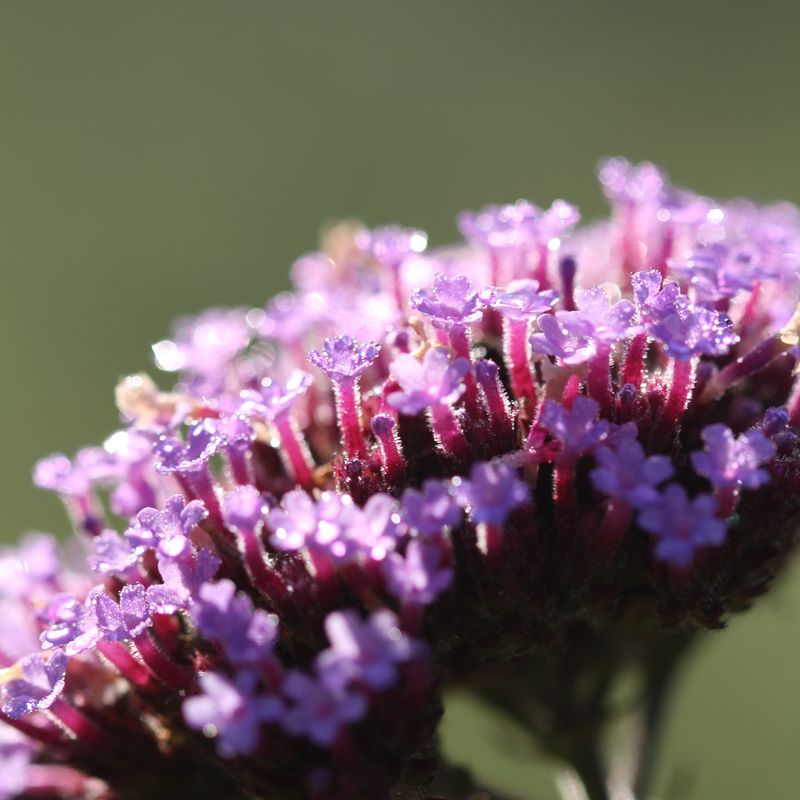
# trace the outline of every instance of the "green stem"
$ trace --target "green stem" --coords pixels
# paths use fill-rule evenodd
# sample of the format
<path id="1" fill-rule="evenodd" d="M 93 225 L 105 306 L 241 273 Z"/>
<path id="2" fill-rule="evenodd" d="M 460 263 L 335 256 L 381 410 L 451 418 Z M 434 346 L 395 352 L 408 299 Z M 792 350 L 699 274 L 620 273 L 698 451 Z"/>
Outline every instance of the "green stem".
<path id="1" fill-rule="evenodd" d="M 632 787 L 634 796 L 644 800 L 650 790 L 657 756 L 663 733 L 665 714 L 680 666 L 687 649 L 696 637 L 691 632 L 677 638 L 667 652 L 660 653 L 658 658 L 652 658 L 644 666 L 645 671 L 644 704 L 641 737 L 638 748 Z"/>

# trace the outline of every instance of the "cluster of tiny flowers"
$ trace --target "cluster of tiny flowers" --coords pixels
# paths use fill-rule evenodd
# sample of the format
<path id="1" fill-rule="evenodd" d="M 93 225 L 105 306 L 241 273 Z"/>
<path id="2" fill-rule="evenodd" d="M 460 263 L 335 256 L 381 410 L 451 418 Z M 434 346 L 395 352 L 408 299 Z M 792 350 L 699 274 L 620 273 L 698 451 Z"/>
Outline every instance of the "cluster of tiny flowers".
<path id="1" fill-rule="evenodd" d="M 427 788 L 436 770 L 441 691 L 519 656 L 567 651 L 576 626 L 588 624 L 611 639 L 632 619 L 632 630 L 716 627 L 766 589 L 792 548 L 800 512 L 800 393 L 795 376 L 800 338 L 800 213 L 792 206 L 717 201 L 672 187 L 656 167 L 614 159 L 601 164 L 599 178 L 613 209 L 610 218 L 578 230 L 579 211 L 560 199 L 544 210 L 525 200 L 459 215 L 463 244 L 432 251 L 422 230 L 342 224 L 325 232 L 321 251 L 304 256 L 291 268 L 295 289 L 255 309 L 215 309 L 178 323 L 171 338 L 153 346 L 157 366 L 177 376 L 168 392 L 144 374 L 123 379 L 115 392 L 123 426 L 101 446 L 44 459 L 35 468 L 35 483 L 60 495 L 80 537 L 67 554 L 45 535 L 30 536 L 0 556 L 0 800 L 25 796 L 135 798 L 240 796 L 318 800 L 387 800 Z"/>

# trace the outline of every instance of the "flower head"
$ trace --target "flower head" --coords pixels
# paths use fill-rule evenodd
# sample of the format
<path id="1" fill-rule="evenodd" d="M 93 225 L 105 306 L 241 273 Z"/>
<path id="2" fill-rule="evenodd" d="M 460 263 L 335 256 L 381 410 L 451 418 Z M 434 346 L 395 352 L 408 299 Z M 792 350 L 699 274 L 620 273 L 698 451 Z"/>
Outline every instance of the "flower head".
<path id="1" fill-rule="evenodd" d="M 83 545 L 63 556 L 54 538 L 36 533 L 0 553 L 0 799 L 34 794 L 149 797 L 155 775 L 164 793 L 326 800 L 429 795 L 442 699 L 450 685 L 479 691 L 526 720 L 549 752 L 573 752 L 574 736 L 603 733 L 623 668 L 641 670 L 646 693 L 703 628 L 716 629 L 766 590 L 792 552 L 800 515 L 800 212 L 790 207 L 712 200 L 672 186 L 657 167 L 614 159 L 601 164 L 600 180 L 613 206 L 610 218 L 577 234 L 559 254 L 580 213 L 564 200 L 541 209 L 527 201 L 463 213 L 458 220 L 466 242 L 423 255 L 428 239 L 416 229 L 338 224 L 291 269 L 294 288 L 257 309 L 213 310 L 184 321 L 154 349 L 158 365 L 179 377 L 173 391 L 162 391 L 144 374 L 125 379 L 115 392 L 124 425 L 100 446 L 46 458 L 34 470 L 37 484 L 60 495 Z"/>

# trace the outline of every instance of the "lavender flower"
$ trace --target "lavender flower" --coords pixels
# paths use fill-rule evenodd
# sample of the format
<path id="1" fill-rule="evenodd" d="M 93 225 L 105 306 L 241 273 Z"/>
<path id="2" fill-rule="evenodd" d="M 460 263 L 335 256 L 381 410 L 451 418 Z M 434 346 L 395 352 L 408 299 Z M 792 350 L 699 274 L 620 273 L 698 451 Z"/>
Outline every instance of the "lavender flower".
<path id="1" fill-rule="evenodd" d="M 610 446 L 598 447 L 594 452 L 597 465 L 591 472 L 592 481 L 597 489 L 613 497 L 622 499 L 636 508 L 640 508 L 656 500 L 658 495 L 657 487 L 673 475 L 674 469 L 669 458 L 661 455 L 646 456 L 641 444 L 635 439 L 624 438 Z"/>
<path id="2" fill-rule="evenodd" d="M 167 500 L 163 512 L 153 508 L 146 508 L 139 512 L 136 523 L 126 531 L 125 536 L 132 547 L 146 549 L 157 549 L 160 554 L 169 557 L 178 557 L 186 553 L 191 547 L 189 535 L 209 514 L 201 501 L 192 501 L 187 503 L 182 495 L 173 495 Z"/>
<path id="3" fill-rule="evenodd" d="M 454 575 L 454 568 L 445 561 L 445 552 L 440 543 L 414 539 L 408 545 L 404 554 L 393 553 L 385 560 L 383 570 L 389 591 L 401 601 L 414 605 L 428 605 L 434 602 L 439 595 L 451 585 Z"/>
<path id="4" fill-rule="evenodd" d="M 686 360 L 695 355 L 721 355 L 727 353 L 730 347 L 738 341 L 739 337 L 733 330 L 733 324 L 725 314 L 700 306 L 693 306 L 675 282 L 668 281 L 662 284 L 660 273 L 651 271 L 646 273 L 639 273 L 633 276 L 634 296 L 643 322 L 647 331 L 661 342 L 667 354 L 681 360 Z"/>
<path id="5" fill-rule="evenodd" d="M 502 206 L 487 206 L 476 212 L 465 211 L 460 213 L 457 220 L 459 229 L 466 238 L 475 243 L 495 248 L 515 247 L 529 242 L 534 238 L 537 222 L 540 216 L 540 209 L 526 200 L 520 200 L 516 203 Z"/>
<path id="6" fill-rule="evenodd" d="M 317 659 L 317 669 L 328 684 L 347 684 L 353 682 L 378 690 L 385 689 L 394 684 L 398 677 L 397 664 L 409 659 L 412 654 L 412 643 L 399 627 L 397 617 L 390 611 L 377 611 L 363 622 L 353 611 L 331 613 L 326 619 L 325 628 L 330 644 L 329 648 L 321 652 Z"/>
<path id="7" fill-rule="evenodd" d="M 361 376 L 371 365 L 377 357 L 380 347 L 375 343 L 362 344 L 349 336 L 340 336 L 332 339 L 326 339 L 323 343 L 323 351 L 311 351 L 309 358 L 310 362 L 333 380 L 340 381 L 350 381 Z"/>
<path id="8" fill-rule="evenodd" d="M 257 680 L 254 674 L 241 671 L 233 681 L 221 674 L 210 672 L 199 677 L 202 694 L 188 699 L 183 706 L 184 719 L 189 727 L 201 731 L 210 738 L 216 739 L 218 753 L 227 758 L 250 755 L 256 751 L 261 737 L 263 723 L 275 722 L 281 718 L 283 710 L 282 702 L 277 698 L 257 693 Z"/>
<path id="9" fill-rule="evenodd" d="M 488 305 L 496 311 L 511 320 L 528 320 L 534 315 L 542 314 L 552 308 L 558 302 L 558 296 L 556 292 L 551 290 L 540 291 L 540 285 L 538 281 L 531 279 L 520 279 L 510 282 L 504 291 L 495 291 L 490 294 L 484 293 L 484 297 Z"/>
<path id="10" fill-rule="evenodd" d="M 378 262 L 389 266 L 402 263 L 402 261 L 410 256 L 422 253 L 427 246 L 427 236 L 423 231 L 395 226 L 377 227 L 360 242 Z"/>
<path id="11" fill-rule="evenodd" d="M 468 510 L 473 522 L 502 526 L 512 511 L 530 502 L 530 493 L 528 487 L 516 475 L 514 470 L 500 462 L 489 462 L 475 465 L 470 474 L 470 479 L 459 479 L 454 486 L 458 501 Z"/>
<path id="12" fill-rule="evenodd" d="M 736 437 L 728 427 L 722 424 L 715 424 L 705 427 L 702 435 L 707 448 L 703 451 L 691 453 L 692 464 L 697 472 L 705 477 L 717 488 L 734 488 L 740 486 L 749 489 L 757 489 L 769 480 L 769 473 L 759 466 L 774 454 L 775 446 L 760 430 L 754 430 Z"/>
<path id="13" fill-rule="evenodd" d="M 442 481 L 430 480 L 424 483 L 421 490 L 409 489 L 404 492 L 401 502 L 401 512 L 404 522 L 420 534 L 427 537 L 440 535 L 444 528 L 452 528 L 461 521 L 462 511 L 453 492 Z"/>
<path id="14" fill-rule="evenodd" d="M 462 381 L 469 369 L 469 364 L 464 358 L 458 358 L 451 362 L 446 348 L 431 348 L 426 353 L 422 361 L 411 355 L 402 355 L 393 361 L 391 367 L 392 373 L 399 383 L 402 391 L 390 394 L 387 399 L 390 405 L 405 414 L 414 415 L 432 406 L 452 406 L 466 390 Z"/>
<path id="15" fill-rule="evenodd" d="M 238 666 L 256 666 L 271 654 L 277 638 L 278 621 L 276 617 L 261 609 L 254 609 L 252 602 L 245 594 L 236 592 L 236 586 L 230 580 L 222 580 L 214 583 L 206 583 L 201 586 L 192 609 L 192 617 L 205 637 L 218 643 L 231 663 Z"/>
<path id="16" fill-rule="evenodd" d="M 68 659 L 62 651 L 54 650 L 51 655 L 34 654 L 23 659 L 19 664 L 19 677 L 15 677 L 5 683 L 0 694 L 3 703 L 2 708 L 3 712 L 13 719 L 18 719 L 32 711 L 50 708 L 64 688 L 66 668 Z"/>
<path id="17" fill-rule="evenodd" d="M 284 693 L 291 702 L 283 720 L 284 726 L 288 732 L 296 736 L 305 736 L 317 745 L 324 747 L 332 745 L 343 727 L 362 719 L 366 713 L 368 704 L 364 695 L 336 682 L 332 683 L 321 678 L 315 678 L 298 671 L 293 671 L 288 674 L 283 686 Z"/>
<path id="18" fill-rule="evenodd" d="M 538 324 L 541 332 L 531 335 L 530 342 L 533 352 L 545 355 L 556 355 L 564 364 L 579 364 L 593 357 L 603 348 L 629 336 L 635 332 L 636 328 L 634 323 L 635 307 L 629 300 L 619 299 L 612 302 L 602 287 L 577 292 L 576 298 L 577 311 L 562 311 L 552 315 L 543 315 L 538 318 Z"/>
<path id="19" fill-rule="evenodd" d="M 411 305 L 414 310 L 430 319 L 435 327 L 446 330 L 468 325 L 480 320 L 485 306 L 480 294 L 473 289 L 471 282 L 467 277 L 459 276 L 450 278 L 440 273 L 434 277 L 433 287 L 429 290 L 419 288 L 411 295 Z"/>
<path id="20" fill-rule="evenodd" d="M 724 542 L 726 534 L 725 523 L 716 516 L 716 501 L 708 495 L 701 494 L 690 500 L 684 488 L 676 484 L 670 484 L 656 499 L 641 510 L 638 517 L 638 524 L 645 530 L 655 535 L 657 541 L 654 553 L 656 558 L 680 569 L 688 568 L 692 563 L 697 549 L 705 547 L 718 547 Z"/>
<path id="21" fill-rule="evenodd" d="M 553 401 L 546 401 L 541 416 L 541 423 L 561 445 L 565 453 L 577 455 L 591 451 L 607 439 L 612 427 L 606 419 L 598 419 L 599 409 L 598 403 L 590 398 L 581 396 L 575 399 L 571 409 Z"/>

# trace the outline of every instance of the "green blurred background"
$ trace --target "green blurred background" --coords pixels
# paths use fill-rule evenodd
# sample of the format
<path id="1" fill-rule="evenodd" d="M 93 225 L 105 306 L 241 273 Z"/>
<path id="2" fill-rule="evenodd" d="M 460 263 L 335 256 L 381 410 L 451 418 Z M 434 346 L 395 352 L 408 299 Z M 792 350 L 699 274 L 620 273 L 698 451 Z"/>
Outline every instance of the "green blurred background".
<path id="1" fill-rule="evenodd" d="M 120 375 L 149 367 L 149 344 L 164 335 L 173 316 L 215 304 L 257 304 L 287 284 L 287 268 L 296 256 L 314 247 L 320 221 L 352 214 L 371 224 L 393 221 L 425 227 L 436 244 L 453 238 L 456 210 L 524 196 L 545 204 L 558 195 L 579 203 L 587 217 L 603 211 L 592 168 L 599 157 L 614 153 L 657 161 L 678 181 L 707 193 L 799 200 L 798 4 L 726 2 L 479 2 L 475 0 L 336 2 L 112 2 L 6 0 L 0 6 L 0 361 L 2 365 L 0 491 L 5 539 L 31 528 L 66 531 L 58 502 L 30 487 L 29 472 L 37 456 L 100 440 L 116 423 L 111 390 Z M 674 710 L 660 783 L 662 797 L 722 800 L 786 800 L 800 796 L 797 761 L 800 583 L 790 577 L 784 588 L 710 644 L 691 665 Z M 554 797 L 549 769 L 525 767 L 525 744 L 463 702 L 456 702 L 445 723 L 448 746 L 526 800 Z"/>

